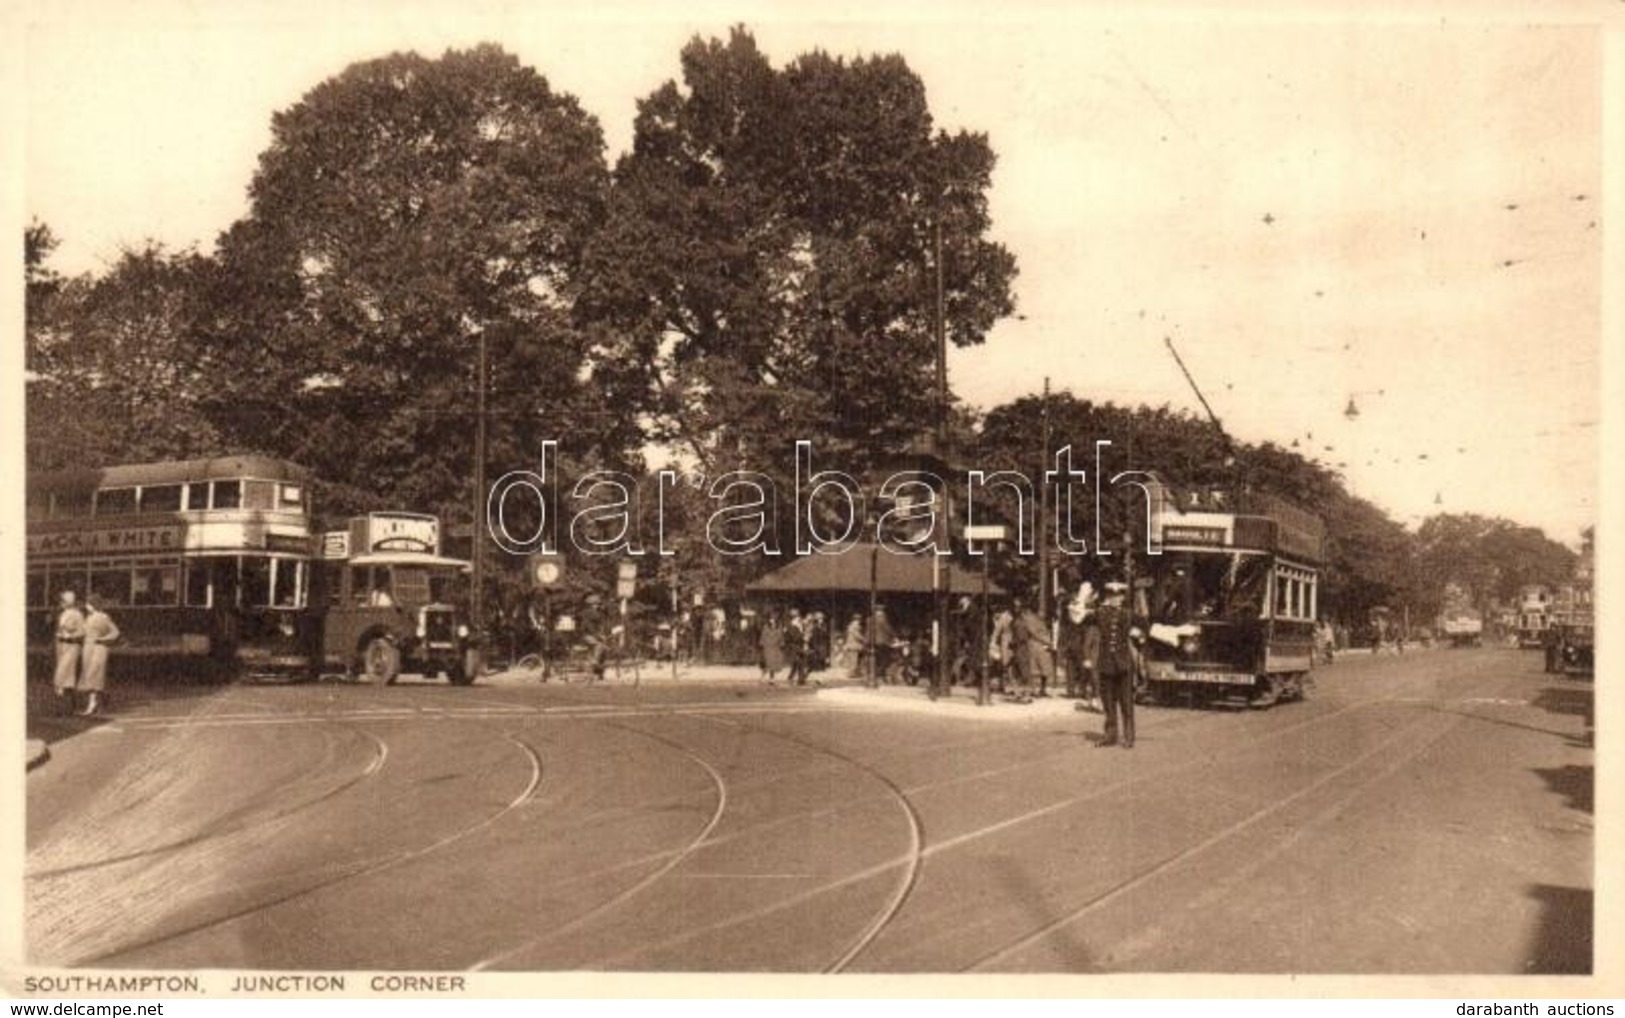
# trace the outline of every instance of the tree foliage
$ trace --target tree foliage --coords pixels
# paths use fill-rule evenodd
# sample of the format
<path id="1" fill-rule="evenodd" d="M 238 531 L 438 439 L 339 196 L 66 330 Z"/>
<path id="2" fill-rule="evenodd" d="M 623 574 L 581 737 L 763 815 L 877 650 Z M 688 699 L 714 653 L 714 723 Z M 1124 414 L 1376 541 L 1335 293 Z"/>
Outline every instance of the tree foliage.
<path id="1" fill-rule="evenodd" d="M 589 252 L 591 307 L 620 332 L 621 390 L 648 394 L 658 439 L 680 444 L 709 470 L 730 468 L 739 457 L 782 456 L 793 437 L 817 436 L 858 470 L 873 456 L 896 451 L 936 421 L 933 233 L 941 227 L 947 336 L 959 346 L 978 343 L 996 319 L 1012 311 L 1013 256 L 984 236 L 989 226 L 986 198 L 994 158 L 985 136 L 935 132 L 921 81 L 898 55 L 846 60 L 815 51 L 775 70 L 746 31 L 736 28 L 727 41 L 694 39 L 682 51 L 683 85 L 669 81 L 639 103 L 634 148 L 617 166 L 608 222 Z"/>
<path id="2" fill-rule="evenodd" d="M 467 519 L 475 420 L 478 340 L 483 336 L 489 352 L 490 460 L 495 471 L 536 465 L 542 440 L 568 432 L 581 454 L 621 456 L 638 435 L 635 418 L 607 413 L 591 381 L 599 338 L 577 315 L 578 269 L 584 247 L 601 219 L 608 179 L 599 125 L 571 97 L 554 92 L 543 77 L 493 45 L 431 59 L 404 53 L 351 66 L 273 118 L 273 136 L 251 186 L 252 210 L 221 239 L 222 274 L 211 300 L 220 314 L 205 337 L 212 370 L 226 380 L 210 410 L 223 427 L 261 448 L 301 461 L 330 482 L 331 509 L 371 508 L 380 498 Z"/>
<path id="3" fill-rule="evenodd" d="M 29 266 L 27 411 L 30 465 L 38 469 L 211 455 L 223 451 L 221 435 L 202 417 L 201 408 L 214 389 L 214 380 L 202 370 L 195 341 L 197 322 L 207 313 L 200 298 L 212 267 L 194 251 L 170 252 L 151 241 L 143 248 L 127 250 L 103 276 L 60 279 L 41 264 Z M 53 243 L 40 243 L 41 259 Z"/>

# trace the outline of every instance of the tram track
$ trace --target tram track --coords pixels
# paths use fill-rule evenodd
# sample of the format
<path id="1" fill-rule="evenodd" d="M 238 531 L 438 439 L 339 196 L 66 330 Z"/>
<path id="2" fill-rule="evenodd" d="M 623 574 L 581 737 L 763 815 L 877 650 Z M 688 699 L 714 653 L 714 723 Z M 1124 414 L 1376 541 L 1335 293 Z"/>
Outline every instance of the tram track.
<path id="1" fill-rule="evenodd" d="M 505 739 L 520 750 L 529 762 L 531 773 L 523 789 L 501 808 L 424 846 L 390 855 L 265 900 L 261 900 L 153 937 L 123 945 L 94 957 L 77 960 L 74 964 L 88 966 L 105 965 L 117 958 L 172 942 L 312 895 L 342 883 L 368 877 L 427 856 L 483 831 L 532 800 L 542 784 L 544 770 L 541 758 L 534 747 L 506 732 Z"/>
<path id="2" fill-rule="evenodd" d="M 163 844 L 132 852 L 82 863 L 24 872 L 24 880 L 41 880 L 63 877 L 145 859 L 194 847 L 208 842 L 251 832 L 294 817 L 333 799 L 381 771 L 389 755 L 388 743 L 376 735 L 352 724 L 343 726 L 372 742 L 374 751 L 366 766 L 346 780 L 313 797 L 299 801 L 247 822 L 229 823 Z"/>
<path id="3" fill-rule="evenodd" d="M 1189 761 L 1100 786 L 1084 794 L 1068 797 L 936 842 L 925 841 L 922 824 L 920 842 L 905 853 L 780 900 L 641 947 L 638 954 L 650 949 L 670 949 L 724 929 L 766 918 L 902 867 L 906 874 L 901 884 L 909 893 L 895 897 L 862 936 L 857 950 L 844 951 L 830 971 L 843 971 L 861 956 L 902 913 L 926 860 L 1087 803 L 1101 800 L 1141 785 L 1191 772 L 1211 769 L 1217 762 L 1239 759 L 1262 752 L 1258 746 L 1248 746 L 1231 753 Z M 1400 688 L 1378 696 L 1362 698 L 1328 712 L 1298 721 L 1268 733 L 1272 742 L 1282 736 L 1320 726 L 1365 709 L 1399 704 L 1408 692 Z M 835 755 L 840 755 L 803 740 L 763 729 L 751 730 Z M 1274 815 L 1281 801 L 1254 811 L 1254 815 Z M 1347 765 L 1329 777 L 1334 778 L 1348 771 Z M 1402 735 L 1424 722 L 1417 722 L 1403 730 Z M 791 822 L 787 817 L 774 819 L 773 823 Z M 725 725 L 733 722 L 711 719 Z M 850 801 L 841 808 L 851 808 Z"/>
<path id="4" fill-rule="evenodd" d="M 627 902 L 652 887 L 693 854 L 705 845 L 707 839 L 721 821 L 728 806 L 727 782 L 715 766 L 676 741 L 626 725 L 607 722 L 597 722 L 606 726 L 631 733 L 674 749 L 701 767 L 712 781 L 717 800 L 711 815 L 699 831 L 681 848 L 671 853 L 664 863 L 641 879 L 600 903 L 546 933 L 483 959 L 470 967 L 471 972 L 486 970 L 521 953 L 568 934 Z"/>
<path id="5" fill-rule="evenodd" d="M 1286 849 L 1292 841 L 1341 812 L 1371 786 L 1397 772 L 1452 732 L 1467 717 L 1455 716 L 1439 725 L 1439 713 L 1429 711 L 1350 761 L 1291 794 L 1255 810 L 1202 839 L 1163 858 L 1097 894 L 1079 906 L 960 968 L 966 972 L 983 970 L 1007 960 L 1036 945 L 1105 906 L 1140 889 L 1157 879 L 1252 830 L 1260 823 L 1304 801 L 1362 767 L 1377 760 L 1420 731 L 1436 725 L 1440 730 L 1391 756 L 1389 763 L 1315 812 L 1304 822 L 1294 826 L 1291 833 L 1259 851 L 1247 865 L 1255 872 Z M 1501 678 L 1493 681 L 1503 684 L 1508 680 Z M 1397 696 L 1382 699 L 1399 700 Z"/>

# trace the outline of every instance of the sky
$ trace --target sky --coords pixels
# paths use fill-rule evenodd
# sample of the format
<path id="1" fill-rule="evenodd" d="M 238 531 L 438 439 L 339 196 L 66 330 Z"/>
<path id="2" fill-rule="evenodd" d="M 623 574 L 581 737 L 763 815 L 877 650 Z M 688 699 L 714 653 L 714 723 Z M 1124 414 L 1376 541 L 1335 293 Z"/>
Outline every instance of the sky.
<path id="1" fill-rule="evenodd" d="M 1586 21 L 1601 4 L 1545 5 L 1497 17 L 1491 5 L 1414 6 L 1380 23 L 1358 6 L 1159 7 L 1131 15 L 1104 5 L 986 7 L 963 4 L 632 4 L 481 3 L 221 4 L 159 0 L 141 5 L 69 2 L 28 7 L 13 41 L 21 50 L 21 209 L 63 239 L 54 264 L 64 272 L 100 271 L 144 238 L 205 250 L 246 207 L 246 190 L 275 113 L 351 62 L 411 48 L 427 55 L 488 40 L 503 45 L 600 118 L 611 159 L 628 145 L 637 100 L 679 73 L 678 52 L 687 39 L 744 24 L 776 65 L 816 47 L 845 56 L 899 51 L 922 78 L 939 127 L 986 132 L 999 160 L 990 197 L 994 233 L 1018 258 L 1017 316 L 997 324 L 981 347 L 950 354 L 950 381 L 958 395 L 982 409 L 1051 386 L 1083 398 L 1201 410 L 1166 345 L 1172 341 L 1227 430 L 1245 442 L 1273 441 L 1331 465 L 1352 489 L 1412 528 L 1432 512 L 1478 512 L 1537 526 L 1571 546 L 1598 516 L 1603 374 L 1605 93 L 1618 44 Z"/>

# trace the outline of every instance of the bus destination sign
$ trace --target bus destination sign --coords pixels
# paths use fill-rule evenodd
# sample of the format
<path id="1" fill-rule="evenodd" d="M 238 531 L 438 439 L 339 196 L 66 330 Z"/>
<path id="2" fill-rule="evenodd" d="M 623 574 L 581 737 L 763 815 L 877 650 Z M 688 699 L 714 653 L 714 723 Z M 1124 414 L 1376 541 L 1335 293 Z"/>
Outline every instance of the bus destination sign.
<path id="1" fill-rule="evenodd" d="M 164 527 L 142 527 L 31 534 L 27 536 L 27 553 L 32 556 L 97 555 L 106 554 L 171 552 L 181 550 L 183 543 L 183 528 L 176 526 Z"/>

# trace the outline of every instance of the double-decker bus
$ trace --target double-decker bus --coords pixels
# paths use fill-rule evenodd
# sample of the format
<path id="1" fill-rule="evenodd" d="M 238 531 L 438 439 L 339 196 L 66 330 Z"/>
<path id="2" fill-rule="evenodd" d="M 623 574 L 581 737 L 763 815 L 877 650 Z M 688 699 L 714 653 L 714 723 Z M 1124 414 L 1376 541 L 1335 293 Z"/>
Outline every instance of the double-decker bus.
<path id="1" fill-rule="evenodd" d="M 1151 508 L 1152 541 L 1161 553 L 1145 557 L 1144 614 L 1149 625 L 1142 646 L 1144 695 L 1154 703 L 1223 703 L 1264 707 L 1283 699 L 1302 699 L 1313 662 L 1318 605 L 1319 565 L 1323 558 L 1324 526 L 1319 518 L 1270 496 L 1250 493 L 1238 496 L 1216 491 L 1179 492 L 1157 487 Z"/>
<path id="2" fill-rule="evenodd" d="M 230 457 L 31 473 L 27 479 L 27 598 L 30 652 L 49 653 L 59 592 L 66 590 L 94 597 L 116 617 L 123 636 L 114 666 L 164 659 L 209 662 L 225 673 L 303 668 L 308 662 L 300 621 L 307 602 L 311 540 L 308 475 L 300 466 L 267 456 Z"/>

